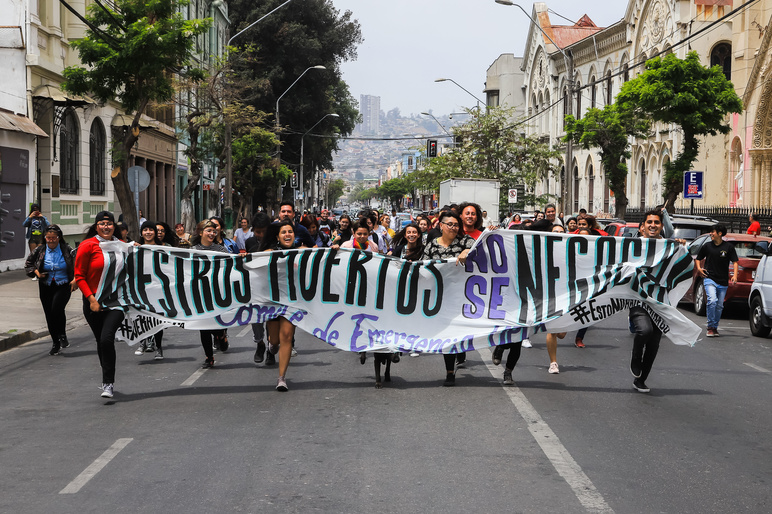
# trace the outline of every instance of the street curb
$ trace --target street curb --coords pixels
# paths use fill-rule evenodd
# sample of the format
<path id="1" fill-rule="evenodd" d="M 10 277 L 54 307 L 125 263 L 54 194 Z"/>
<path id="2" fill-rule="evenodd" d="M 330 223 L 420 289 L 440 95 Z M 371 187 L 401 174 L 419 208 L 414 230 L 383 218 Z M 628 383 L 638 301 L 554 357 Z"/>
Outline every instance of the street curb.
<path id="1" fill-rule="evenodd" d="M 28 331 L 0 334 L 0 352 L 3 352 L 33 340 L 41 338 L 50 334 L 47 330 L 38 333 L 28 330 Z"/>

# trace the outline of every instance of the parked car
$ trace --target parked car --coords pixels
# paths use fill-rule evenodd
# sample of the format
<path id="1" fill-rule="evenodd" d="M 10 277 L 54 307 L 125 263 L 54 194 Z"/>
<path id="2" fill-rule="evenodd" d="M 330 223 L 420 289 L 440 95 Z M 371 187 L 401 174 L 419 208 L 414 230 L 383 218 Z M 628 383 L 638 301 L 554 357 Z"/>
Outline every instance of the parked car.
<path id="1" fill-rule="evenodd" d="M 622 237 L 636 237 L 638 234 L 639 223 L 620 221 L 615 221 L 605 226 L 604 230 L 607 232 L 609 236 Z"/>
<path id="2" fill-rule="evenodd" d="M 691 242 L 698 238 L 700 235 L 709 233 L 712 226 L 720 222 L 711 218 L 698 216 L 680 215 L 669 215 L 674 228 L 674 233 L 673 237 L 677 239 L 684 239 L 688 242 Z"/>
<path id="3" fill-rule="evenodd" d="M 763 255 L 757 266 L 755 277 L 749 296 L 749 323 L 751 332 L 754 336 L 765 337 L 769 335 L 772 328 L 772 244 L 768 243 L 768 238 L 758 237 L 759 241 L 755 248 L 756 252 Z"/>
<path id="4" fill-rule="evenodd" d="M 768 245 L 772 238 L 754 236 L 741 233 L 727 233 L 722 239 L 734 245 L 738 258 L 738 275 L 736 284 L 730 283 L 725 297 L 724 304 L 740 302 L 746 304 L 749 298 L 757 269 L 763 254 L 756 249 L 757 243 L 764 240 Z M 694 305 L 694 309 L 697 314 L 702 316 L 706 315 L 706 306 L 707 300 L 702 277 L 698 273 L 696 265 L 693 272 L 692 284 L 681 300 L 682 303 L 690 303 Z M 704 234 L 695 239 L 687 248 L 691 256 L 695 258 L 704 244 L 712 244 L 709 234 Z M 730 279 L 733 273 L 733 265 L 730 265 L 729 272 Z"/>

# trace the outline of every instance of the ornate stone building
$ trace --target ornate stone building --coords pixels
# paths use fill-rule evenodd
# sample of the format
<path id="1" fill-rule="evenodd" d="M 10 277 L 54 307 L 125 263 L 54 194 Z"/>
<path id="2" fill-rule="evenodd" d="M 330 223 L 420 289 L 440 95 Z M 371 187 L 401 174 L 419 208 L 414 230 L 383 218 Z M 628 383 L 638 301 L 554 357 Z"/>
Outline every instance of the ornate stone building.
<path id="1" fill-rule="evenodd" d="M 696 51 L 705 65 L 721 65 L 746 104 L 746 112 L 732 117 L 733 134 L 703 138 L 694 169 L 705 171 L 705 199 L 695 203 L 707 205 L 769 205 L 772 168 L 772 123 L 766 120 L 772 86 L 766 83 L 769 49 L 761 43 L 769 40 L 768 24 L 772 10 L 772 0 L 763 0 L 744 6 L 736 0 L 629 0 L 623 19 L 607 28 L 596 27 L 589 13 L 571 26 L 552 25 L 546 3 L 534 2 L 532 16 L 540 26 L 531 25 L 523 56 L 525 107 L 529 132 L 551 142 L 557 147 L 564 147 L 564 117 L 570 104 L 573 115 L 582 116 L 591 106 L 600 108 L 612 102 L 624 83 L 643 71 L 646 59 L 673 53 L 682 58 L 690 51 Z M 633 141 L 626 191 L 630 208 L 647 207 L 662 203 L 664 166 L 680 151 L 682 140 L 677 127 L 657 124 L 649 139 Z M 614 200 L 609 191 L 597 148 L 589 151 L 574 148 L 568 173 L 545 181 L 540 192 L 561 197 L 561 179 L 568 179 L 568 198 L 564 198 L 564 211 L 573 213 L 582 207 L 593 213 L 613 212 Z M 573 94 L 569 95 L 568 58 L 573 58 Z M 767 141 L 759 135 L 768 130 Z"/>

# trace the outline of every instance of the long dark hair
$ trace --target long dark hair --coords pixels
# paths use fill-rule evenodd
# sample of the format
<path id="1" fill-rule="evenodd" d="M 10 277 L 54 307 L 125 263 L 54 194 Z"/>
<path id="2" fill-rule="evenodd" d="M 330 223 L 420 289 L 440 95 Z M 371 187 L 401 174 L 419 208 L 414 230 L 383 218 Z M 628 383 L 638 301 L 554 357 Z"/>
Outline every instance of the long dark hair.
<path id="1" fill-rule="evenodd" d="M 179 247 L 179 237 L 176 233 L 167 223 L 163 222 L 156 222 L 156 226 L 161 225 L 164 229 L 164 236 L 161 242 L 168 244 L 173 247 Z"/>
<path id="2" fill-rule="evenodd" d="M 344 218 L 348 219 L 349 223 L 348 228 L 344 229 L 339 229 L 338 237 L 340 238 L 339 244 L 345 242 L 351 239 L 353 235 L 353 224 L 352 220 L 350 216 L 346 214 L 342 214 L 339 218 L 339 223 Z"/>
<path id="3" fill-rule="evenodd" d="M 213 216 L 208 219 L 213 220 L 217 222 L 219 226 L 218 235 L 215 242 L 223 245 L 226 238 L 224 235 L 225 231 L 225 224 L 222 218 L 215 216 Z"/>
<path id="4" fill-rule="evenodd" d="M 278 244 L 278 237 L 282 227 L 285 226 L 290 226 L 294 230 L 294 223 L 290 220 L 282 220 L 282 221 L 270 224 L 267 228 L 265 236 L 260 243 L 258 251 L 264 251 L 270 249 L 274 249 Z"/>
<path id="5" fill-rule="evenodd" d="M 393 240 L 393 244 L 395 248 L 398 246 L 404 245 L 407 249 L 405 259 L 410 261 L 419 260 L 423 256 L 424 247 L 422 233 L 417 222 L 412 222 L 394 236 Z M 411 249 L 407 246 L 408 242 L 406 238 L 406 232 L 408 228 L 414 228 L 418 233 L 418 237 L 415 248 Z M 402 257 L 399 255 L 394 255 L 397 257 Z"/>

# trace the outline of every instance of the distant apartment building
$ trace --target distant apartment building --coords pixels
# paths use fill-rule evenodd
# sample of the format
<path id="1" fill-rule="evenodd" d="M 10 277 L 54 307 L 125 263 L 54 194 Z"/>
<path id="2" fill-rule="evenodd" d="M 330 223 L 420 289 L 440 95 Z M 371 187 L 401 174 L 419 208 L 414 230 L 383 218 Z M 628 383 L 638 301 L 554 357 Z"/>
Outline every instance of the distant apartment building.
<path id="1" fill-rule="evenodd" d="M 371 95 L 360 95 L 360 113 L 362 114 L 363 120 L 359 127 L 362 134 L 369 135 L 375 135 L 380 133 L 380 97 Z"/>

